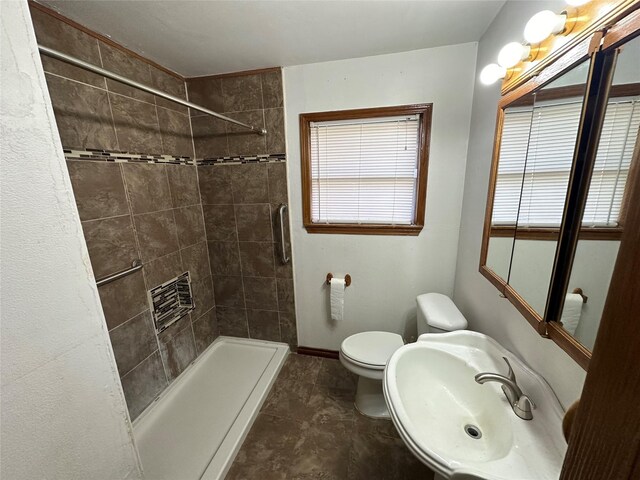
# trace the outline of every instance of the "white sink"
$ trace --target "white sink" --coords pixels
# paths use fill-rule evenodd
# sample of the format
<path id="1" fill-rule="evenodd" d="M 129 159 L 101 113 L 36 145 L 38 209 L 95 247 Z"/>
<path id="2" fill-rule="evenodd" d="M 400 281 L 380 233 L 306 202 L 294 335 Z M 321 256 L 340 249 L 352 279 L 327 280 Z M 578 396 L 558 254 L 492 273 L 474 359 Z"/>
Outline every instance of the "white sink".
<path id="1" fill-rule="evenodd" d="M 566 448 L 561 429 L 563 410 L 553 392 L 545 381 L 489 336 L 470 331 L 461 331 L 443 334 L 427 334 L 420 336 L 417 342 L 403 346 L 394 353 L 385 369 L 384 394 L 393 421 L 403 440 L 415 455 L 438 474 L 453 479 L 556 480 L 559 476 Z M 482 372 L 493 372 L 506 375 L 508 368 L 502 357 L 506 357 L 511 364 L 520 387 L 536 404 L 532 420 L 524 420 L 516 416 L 504 395 L 498 383 L 492 382 L 481 385 L 475 382 L 475 375 Z M 473 438 L 464 430 L 468 424 L 476 428 L 482 433 L 481 438 Z"/>

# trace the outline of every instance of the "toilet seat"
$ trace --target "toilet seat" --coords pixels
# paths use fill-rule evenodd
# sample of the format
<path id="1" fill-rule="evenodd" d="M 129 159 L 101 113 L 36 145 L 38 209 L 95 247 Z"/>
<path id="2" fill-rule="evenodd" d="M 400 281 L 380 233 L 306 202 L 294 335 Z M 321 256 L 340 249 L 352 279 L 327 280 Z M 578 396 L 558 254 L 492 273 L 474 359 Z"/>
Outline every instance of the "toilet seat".
<path id="1" fill-rule="evenodd" d="M 351 362 L 364 368 L 376 370 L 383 370 L 392 354 L 399 348 L 404 345 L 403 339 L 399 334 L 387 332 L 375 331 L 369 331 L 352 335 L 343 341 L 341 347 L 341 354 Z"/>

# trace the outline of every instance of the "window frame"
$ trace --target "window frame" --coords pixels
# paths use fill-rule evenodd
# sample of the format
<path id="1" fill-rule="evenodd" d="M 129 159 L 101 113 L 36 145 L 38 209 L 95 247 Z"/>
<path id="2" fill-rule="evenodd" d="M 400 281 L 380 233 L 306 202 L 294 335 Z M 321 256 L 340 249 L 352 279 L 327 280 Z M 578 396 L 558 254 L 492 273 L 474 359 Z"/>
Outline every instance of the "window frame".
<path id="1" fill-rule="evenodd" d="M 303 218 L 303 225 L 308 233 L 335 234 L 385 235 L 417 236 L 423 230 L 426 208 L 426 198 L 432 113 L 433 103 L 422 103 L 397 106 L 307 113 L 303 113 L 299 115 L 300 129 Z M 340 223 L 313 223 L 312 218 L 311 206 L 312 188 L 311 149 L 311 122 L 318 122 L 401 116 L 402 115 L 419 115 L 419 137 L 417 183 L 415 202 L 415 214 L 411 225 Z"/>

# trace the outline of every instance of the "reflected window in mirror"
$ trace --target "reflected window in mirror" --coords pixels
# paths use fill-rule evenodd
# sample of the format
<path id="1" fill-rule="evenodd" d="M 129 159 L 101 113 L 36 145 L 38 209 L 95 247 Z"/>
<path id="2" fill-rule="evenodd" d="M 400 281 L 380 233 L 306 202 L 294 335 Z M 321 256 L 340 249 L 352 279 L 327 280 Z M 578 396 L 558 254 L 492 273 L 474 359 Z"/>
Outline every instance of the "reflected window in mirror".
<path id="1" fill-rule="evenodd" d="M 564 329 L 589 349 L 593 348 L 610 283 L 624 226 L 624 219 L 630 187 L 640 182 L 639 170 L 640 140 L 640 36 L 624 45 L 620 50 L 616 63 L 594 165 L 568 287 L 562 312 L 561 322 Z"/>
<path id="2" fill-rule="evenodd" d="M 517 218 L 513 219 L 516 224 L 508 282 L 539 317 L 543 318 L 554 263 L 560 225 L 562 221 L 580 122 L 589 68 L 589 59 L 533 93 L 533 102 L 520 108 L 530 110 L 531 118 Z"/>

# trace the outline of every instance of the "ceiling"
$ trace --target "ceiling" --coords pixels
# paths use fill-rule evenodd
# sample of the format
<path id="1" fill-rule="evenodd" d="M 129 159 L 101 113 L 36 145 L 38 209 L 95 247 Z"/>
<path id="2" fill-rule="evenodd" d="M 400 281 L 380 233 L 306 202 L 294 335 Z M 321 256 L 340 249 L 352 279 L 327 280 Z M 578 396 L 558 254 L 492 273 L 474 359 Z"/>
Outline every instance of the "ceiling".
<path id="1" fill-rule="evenodd" d="M 505 0 L 447 1 L 410 1 L 398 0 L 376 1 L 292 1 L 262 0 L 208 1 L 38 0 L 64 15 L 185 76 L 196 76 L 232 72 L 274 66 L 286 66 L 383 54 L 453 44 L 478 41 L 504 4 Z"/>

